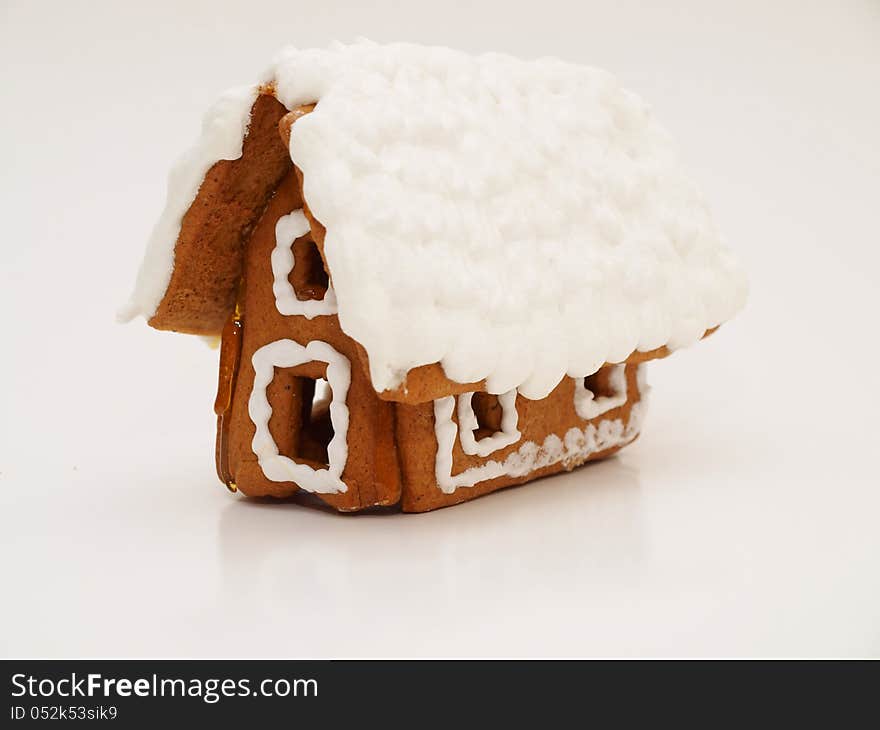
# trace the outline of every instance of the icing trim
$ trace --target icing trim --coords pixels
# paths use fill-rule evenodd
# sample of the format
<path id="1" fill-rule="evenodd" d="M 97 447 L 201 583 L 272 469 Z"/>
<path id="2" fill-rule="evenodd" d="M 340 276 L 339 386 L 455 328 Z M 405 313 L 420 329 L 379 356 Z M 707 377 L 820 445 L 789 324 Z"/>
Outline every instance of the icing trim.
<path id="1" fill-rule="evenodd" d="M 315 493 L 338 493 L 347 491 L 347 486 L 341 478 L 348 456 L 347 437 L 350 416 L 346 401 L 351 375 L 350 361 L 327 343 L 315 340 L 304 346 L 290 339 L 280 339 L 259 348 L 252 357 L 255 374 L 253 387 L 248 404 L 248 413 L 256 429 L 252 444 L 252 449 L 266 478 L 276 482 L 294 482 L 303 490 Z M 331 390 L 330 416 L 334 434 L 328 446 L 328 469 L 316 469 L 280 454 L 269 429 L 272 409 L 267 396 L 267 387 L 273 380 L 275 367 L 292 367 L 314 361 L 327 362 L 326 378 Z"/>
<path id="2" fill-rule="evenodd" d="M 518 413 L 516 407 L 516 400 L 517 390 L 513 389 L 498 396 L 499 403 L 502 409 L 501 430 L 489 436 L 476 441 L 474 434 L 479 425 L 473 407 L 472 401 L 474 393 L 465 393 L 458 396 L 458 411 L 459 437 L 462 448 L 466 454 L 484 457 L 500 449 L 513 444 L 520 440 L 521 434 L 517 428 L 518 422 Z"/>
<path id="3" fill-rule="evenodd" d="M 281 216 L 276 223 L 275 231 L 276 245 L 271 254 L 271 266 L 273 274 L 273 292 L 277 309 L 283 316 L 301 315 L 309 319 L 322 315 L 337 314 L 336 296 L 331 284 L 327 289 L 324 298 L 320 300 L 299 300 L 288 278 L 294 269 L 295 261 L 293 246 L 296 240 L 309 232 L 310 228 L 309 222 L 301 209 L 297 209 L 286 215 Z"/>
<path id="4" fill-rule="evenodd" d="M 505 476 L 521 477 L 535 471 L 561 462 L 569 470 L 583 463 L 592 455 L 613 447 L 624 446 L 633 441 L 640 433 L 647 401 L 648 386 L 644 384 L 644 364 L 638 366 L 637 375 L 640 386 L 640 400 L 633 404 L 626 424 L 622 419 L 604 419 L 596 423 L 589 423 L 582 429 L 575 427 L 568 430 L 563 438 L 555 434 L 548 435 L 540 445 L 530 440 L 502 461 L 492 460 L 453 475 L 453 449 L 457 428 L 452 418 L 456 397 L 450 396 L 434 400 L 435 430 L 437 445 L 435 461 L 435 476 L 438 487 L 447 495 L 462 487 L 472 487 L 478 483 Z"/>
<path id="5" fill-rule="evenodd" d="M 625 364 L 611 366 L 609 382 L 614 391 L 614 396 L 603 396 L 596 398 L 594 393 L 585 387 L 585 378 L 575 379 L 574 402 L 575 410 L 578 416 L 585 420 L 592 420 L 613 409 L 621 406 L 627 401 L 627 386 L 625 370 Z"/>

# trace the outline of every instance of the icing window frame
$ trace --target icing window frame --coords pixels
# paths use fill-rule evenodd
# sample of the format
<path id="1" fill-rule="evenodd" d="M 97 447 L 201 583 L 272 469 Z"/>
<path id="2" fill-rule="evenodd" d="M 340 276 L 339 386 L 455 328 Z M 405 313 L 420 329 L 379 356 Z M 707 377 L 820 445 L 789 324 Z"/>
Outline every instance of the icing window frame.
<path id="1" fill-rule="evenodd" d="M 311 229 L 307 218 L 301 209 L 297 209 L 280 217 L 275 225 L 275 238 L 276 244 L 271 254 L 271 267 L 273 275 L 273 290 L 276 308 L 281 315 L 288 316 L 299 315 L 311 319 L 317 316 L 333 315 L 337 313 L 337 299 L 331 283 L 329 279 L 323 299 L 299 299 L 290 279 L 296 265 L 294 245 L 298 240 L 309 234 Z"/>
<path id="2" fill-rule="evenodd" d="M 598 395 L 592 390 L 586 387 L 587 379 L 596 375 L 575 379 L 574 400 L 574 408 L 579 417 L 588 421 L 597 418 L 614 409 L 624 405 L 627 401 L 628 393 L 625 364 L 609 366 L 608 383 L 612 393 L 608 395 Z"/>
<path id="3" fill-rule="evenodd" d="M 266 479 L 277 482 L 292 482 L 305 491 L 325 494 L 346 492 L 348 488 L 342 479 L 348 456 L 347 438 L 350 419 L 347 397 L 351 379 L 351 366 L 348 358 L 323 341 L 313 340 L 304 346 L 291 339 L 280 339 L 259 348 L 251 358 L 255 373 L 252 390 L 248 403 L 248 414 L 256 429 L 251 446 Z M 332 393 L 329 410 L 333 433 L 327 448 L 328 463 L 326 468 L 315 468 L 281 454 L 269 428 L 272 411 L 267 390 L 275 376 L 275 368 L 290 368 L 316 361 L 326 363 L 326 380 Z"/>
<path id="4" fill-rule="evenodd" d="M 513 389 L 497 396 L 502 411 L 501 420 L 501 429 L 488 436 L 477 439 L 476 434 L 480 427 L 473 405 L 474 392 L 465 393 L 458 396 L 457 405 L 459 440 L 465 454 L 484 457 L 498 450 L 517 443 L 521 438 L 521 434 L 518 428 L 518 412 L 516 406 L 517 389 Z"/>

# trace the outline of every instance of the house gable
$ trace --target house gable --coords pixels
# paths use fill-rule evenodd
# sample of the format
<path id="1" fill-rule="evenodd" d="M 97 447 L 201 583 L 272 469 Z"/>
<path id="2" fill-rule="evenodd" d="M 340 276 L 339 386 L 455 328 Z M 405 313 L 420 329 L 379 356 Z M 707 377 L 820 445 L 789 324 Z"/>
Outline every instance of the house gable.
<path id="1" fill-rule="evenodd" d="M 236 159 L 218 161 L 211 166 L 198 188 L 198 192 L 182 219 L 173 250 L 173 267 L 166 289 L 153 313 L 146 312 L 149 324 L 156 329 L 203 335 L 218 335 L 235 305 L 242 267 L 244 249 L 252 229 L 281 180 L 291 167 L 290 158 L 277 132 L 277 124 L 288 111 L 266 90 L 258 94 L 251 111 L 247 133 L 241 145 L 241 155 Z"/>

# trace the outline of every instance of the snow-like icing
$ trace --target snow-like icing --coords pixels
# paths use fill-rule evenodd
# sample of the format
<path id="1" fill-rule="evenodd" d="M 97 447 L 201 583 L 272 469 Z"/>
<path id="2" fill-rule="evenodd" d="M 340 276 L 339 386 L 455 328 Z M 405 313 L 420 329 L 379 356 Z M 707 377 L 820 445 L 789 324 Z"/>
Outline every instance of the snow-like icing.
<path id="1" fill-rule="evenodd" d="M 350 415 L 346 400 L 351 377 L 350 360 L 323 341 L 312 341 L 304 346 L 290 339 L 279 339 L 259 348 L 252 357 L 255 374 L 253 387 L 248 404 L 248 413 L 255 427 L 252 449 L 266 478 L 278 482 L 294 482 L 305 491 L 319 493 L 347 492 L 347 486 L 341 479 L 348 457 L 347 436 Z M 327 362 L 327 382 L 331 390 L 330 417 L 334 435 L 328 445 L 328 468 L 315 469 L 281 454 L 269 428 L 272 409 L 267 396 L 267 388 L 274 378 L 275 368 L 293 367 L 312 361 Z"/>
<path id="2" fill-rule="evenodd" d="M 296 265 L 293 245 L 296 240 L 310 231 L 309 223 L 301 208 L 286 215 L 281 216 L 275 224 L 276 244 L 271 255 L 271 266 L 273 274 L 273 291 L 277 310 L 283 315 L 301 315 L 309 319 L 322 315 L 336 314 L 336 300 L 332 285 L 328 287 L 322 300 L 299 300 L 288 278 Z"/>
<path id="3" fill-rule="evenodd" d="M 581 378 L 638 350 L 684 347 L 737 312 L 745 304 L 746 277 L 719 238 L 706 203 L 684 173 L 669 138 L 643 102 L 604 71 L 548 59 L 528 62 L 497 54 L 474 56 L 448 49 L 399 44 L 383 46 L 363 41 L 322 50 L 285 50 L 269 73 L 279 100 L 289 108 L 318 101 L 314 112 L 296 121 L 290 142 L 291 157 L 304 173 L 305 199 L 327 231 L 323 250 L 335 287 L 341 328 L 367 350 L 374 389 L 395 389 L 412 367 L 440 361 L 448 378 L 458 382 L 486 381 L 489 392 L 502 393 L 515 389 L 528 398 L 543 398 L 565 376 Z M 183 185 L 185 194 L 165 212 L 161 245 L 153 243 L 159 262 L 145 263 L 133 306 L 149 316 L 156 308 L 169 278 L 174 236 L 195 190 Z M 240 145 L 240 107 L 228 114 L 229 149 Z M 203 143 L 190 180 L 204 173 Z"/>
<path id="4" fill-rule="evenodd" d="M 525 476 L 539 469 L 562 462 L 566 468 L 573 468 L 583 463 L 592 455 L 616 446 L 623 446 L 634 440 L 640 432 L 646 406 L 648 389 L 644 384 L 644 365 L 639 365 L 640 400 L 632 406 L 626 423 L 621 419 L 603 419 L 589 423 L 583 429 L 575 427 L 568 430 L 562 438 L 555 434 L 548 435 L 541 444 L 529 440 L 502 460 L 490 460 L 453 475 L 453 449 L 457 427 L 452 417 L 456 399 L 451 396 L 434 400 L 435 432 L 437 447 L 435 458 L 435 477 L 439 488 L 445 493 L 452 493 L 458 488 L 471 487 L 482 482 L 504 476 Z"/>

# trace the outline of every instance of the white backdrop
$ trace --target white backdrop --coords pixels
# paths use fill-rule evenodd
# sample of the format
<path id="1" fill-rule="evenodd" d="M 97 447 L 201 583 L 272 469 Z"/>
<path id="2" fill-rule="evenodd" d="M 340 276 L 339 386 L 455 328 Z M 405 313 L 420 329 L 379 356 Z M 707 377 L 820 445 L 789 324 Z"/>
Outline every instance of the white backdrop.
<path id="1" fill-rule="evenodd" d="M 878 265 L 880 261 L 880 2 L 865 0 L 805 4 L 795 0 L 723 2 L 486 2 L 219 2 L 3 2 L 0 7 L 2 265 L 0 272 L 2 319 L 0 470 L 0 654 L 8 656 L 880 655 L 880 480 L 878 476 Z M 310 46 L 362 36 L 536 56 L 550 54 L 608 68 L 653 104 L 712 202 L 721 227 L 751 273 L 752 295 L 747 311 L 710 340 L 648 368 L 654 396 L 642 438 L 617 459 L 432 514 L 340 517 L 288 504 L 250 503 L 227 493 L 213 475 L 213 403 L 217 355 L 198 340 L 113 323 L 114 311 L 126 298 L 150 228 L 162 206 L 167 169 L 196 135 L 201 114 L 221 89 L 253 80 L 283 43 Z"/>

